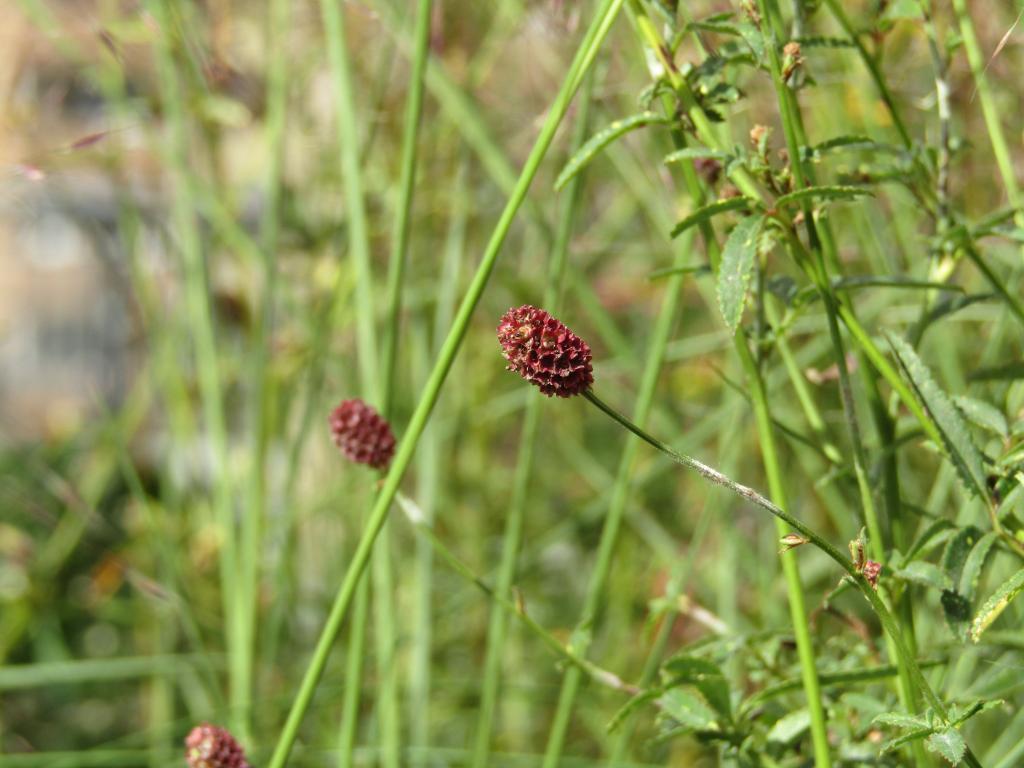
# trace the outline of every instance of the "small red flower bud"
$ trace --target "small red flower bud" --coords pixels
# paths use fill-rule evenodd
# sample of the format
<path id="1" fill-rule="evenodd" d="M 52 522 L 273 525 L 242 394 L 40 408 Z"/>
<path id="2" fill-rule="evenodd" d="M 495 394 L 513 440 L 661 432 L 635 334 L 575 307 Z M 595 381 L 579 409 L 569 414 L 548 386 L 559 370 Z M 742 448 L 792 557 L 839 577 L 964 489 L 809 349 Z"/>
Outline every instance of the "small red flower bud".
<path id="1" fill-rule="evenodd" d="M 862 567 L 861 572 L 872 587 L 876 588 L 877 584 L 882 568 L 881 564 L 872 560 L 867 560 Z"/>
<path id="2" fill-rule="evenodd" d="M 505 358 L 509 363 L 507 370 L 515 371 L 525 379 L 534 384 L 547 396 L 571 397 L 587 390 L 593 382 L 592 355 L 589 346 L 562 323 L 545 311 L 528 305 L 509 310 L 501 319 L 496 332 Z"/>
<path id="3" fill-rule="evenodd" d="M 719 180 L 722 170 L 722 165 L 717 159 L 709 157 L 699 157 L 694 159 L 693 164 L 696 172 L 706 184 L 713 185 Z"/>
<path id="4" fill-rule="evenodd" d="M 387 467 L 394 453 L 395 439 L 388 423 L 371 407 L 359 399 L 350 399 L 341 402 L 330 414 L 329 423 L 334 442 L 345 457 L 354 462 L 368 465 L 376 469 L 383 469 Z"/>
<path id="5" fill-rule="evenodd" d="M 187 764 L 189 768 L 250 768 L 242 748 L 226 729 L 204 723 L 193 728 L 185 740 Z"/>

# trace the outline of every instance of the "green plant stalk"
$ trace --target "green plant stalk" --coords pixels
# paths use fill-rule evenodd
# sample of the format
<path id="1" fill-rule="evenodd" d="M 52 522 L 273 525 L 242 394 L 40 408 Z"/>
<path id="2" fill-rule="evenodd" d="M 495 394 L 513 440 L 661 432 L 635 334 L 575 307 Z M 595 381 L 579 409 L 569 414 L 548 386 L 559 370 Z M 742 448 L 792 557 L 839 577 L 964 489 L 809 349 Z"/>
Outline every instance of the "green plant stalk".
<path id="1" fill-rule="evenodd" d="M 419 127 L 422 113 L 426 66 L 429 48 L 432 0 L 418 0 L 414 34 L 414 51 L 405 112 L 400 167 L 399 194 L 393 230 L 387 282 L 387 320 L 382 357 L 383 369 L 382 409 L 386 420 L 392 417 L 395 366 L 402 302 L 402 288 L 409 243 L 417 162 Z"/>
<path id="2" fill-rule="evenodd" d="M 912 138 L 901 116 L 894 98 L 882 74 L 876 58 L 867 50 L 846 14 L 839 0 L 824 0 L 826 4 L 844 32 L 856 48 L 892 118 L 895 127 L 905 147 L 909 149 L 913 146 Z"/>
<path id="3" fill-rule="evenodd" d="M 394 416 L 395 370 L 400 332 L 404 276 L 408 254 L 419 141 L 419 128 L 423 107 L 424 77 L 429 50 L 432 0 L 421 0 L 417 5 L 414 34 L 415 47 L 406 102 L 400 166 L 399 195 L 394 221 L 387 279 L 387 312 L 382 355 L 381 408 L 385 419 L 392 421 Z M 375 603 L 375 618 L 377 643 L 378 691 L 377 707 L 382 749 L 381 764 L 387 768 L 398 768 L 401 758 L 400 711 L 397 668 L 395 658 L 396 638 L 393 600 L 394 590 L 391 566 L 390 538 L 385 527 L 372 562 Z"/>
<path id="4" fill-rule="evenodd" d="M 885 562 L 884 540 L 875 506 L 873 493 L 867 474 L 867 459 L 858 424 L 844 345 L 837 320 L 837 308 L 839 301 L 834 294 L 824 255 L 825 242 L 834 260 L 835 247 L 830 232 L 819 232 L 815 223 L 813 205 L 805 200 L 803 211 L 813 262 L 811 273 L 823 302 L 839 378 L 839 389 L 853 453 L 854 471 L 864 519 L 868 529 L 872 555 L 880 564 Z M 770 71 L 777 96 L 787 148 L 792 158 L 799 158 L 800 148 L 807 143 L 795 96 L 784 82 L 774 32 L 763 25 Z M 917 712 L 917 695 L 907 670 L 895 654 L 891 639 L 887 639 L 889 654 L 900 669 L 900 696 L 904 706 L 912 715 Z M 791 165 L 795 187 L 800 190 L 814 181 L 805 173 L 802 163 L 794 159 Z M 928 764 L 922 745 L 918 743 L 911 747 L 918 765 Z M 763 13 L 776 6 L 775 0 L 760 0 Z M 912 624 L 907 622 L 907 632 L 912 637 Z"/>
<path id="5" fill-rule="evenodd" d="M 942 444 L 940 434 L 895 368 L 885 357 L 850 308 L 841 303 L 837 309 L 839 317 L 870 363 L 894 390 L 901 401 L 920 423 L 926 434 L 938 444 Z M 720 141 L 713 124 L 700 107 L 685 80 L 681 78 L 674 63 L 667 55 L 667 50 L 655 26 L 648 19 L 642 24 L 638 24 L 638 28 L 671 79 L 699 138 L 707 147 L 721 151 L 728 151 L 729 147 Z M 737 165 L 729 169 L 729 178 L 742 193 L 770 207 L 767 193 L 747 170 Z M 798 261 L 804 269 L 808 269 L 808 256 L 802 242 L 792 237 L 790 244 Z M 776 212 L 779 219 L 787 226 L 791 225 L 789 218 L 782 212 Z"/>
<path id="6" fill-rule="evenodd" d="M 610 569 L 618 534 L 628 501 L 632 474 L 639 443 L 631 440 L 624 447 L 611 492 L 611 498 L 602 531 L 597 556 L 588 584 L 583 606 L 574 634 L 574 649 L 578 654 L 585 655 L 589 646 L 591 633 Z M 681 299 L 681 288 L 687 275 L 677 271 L 667 282 L 664 295 L 652 332 L 646 359 L 634 406 L 634 419 L 642 424 L 649 415 L 671 332 L 677 317 Z M 549 734 L 543 766 L 553 768 L 560 764 L 565 737 L 581 678 L 580 669 L 573 667 L 565 671 L 556 711 Z M 686 247 L 681 247 L 676 250 L 675 266 L 682 266 L 689 258 Z"/>
<path id="7" fill-rule="evenodd" d="M 464 252 L 469 206 L 466 184 L 468 164 L 465 151 L 461 151 L 450 195 L 453 202 L 438 283 L 436 304 L 432 320 L 432 336 L 425 322 L 417 325 L 411 345 L 418 386 L 426 380 L 431 359 L 437 352 L 436 348 L 451 323 L 458 296 L 459 273 Z M 413 568 L 414 600 L 408 688 L 408 711 L 419 714 L 410 722 L 410 746 L 415 750 L 428 745 L 431 732 L 430 705 L 432 646 L 433 549 L 421 537 L 416 543 Z M 422 448 L 416 459 L 416 484 L 425 522 L 430 525 L 443 501 L 442 481 L 446 474 L 442 456 L 451 439 L 448 434 L 442 435 L 437 423 L 443 420 L 446 412 L 444 402 L 438 405 L 434 420 L 421 437 Z M 426 758 L 422 758 L 416 765 L 427 765 Z"/>
<path id="8" fill-rule="evenodd" d="M 523 168 L 515 188 L 497 224 L 479 265 L 463 299 L 393 460 L 346 573 L 293 702 L 267 768 L 282 768 L 287 759 L 324 668 L 332 646 L 343 623 L 356 588 L 366 567 L 373 545 L 388 515 L 389 509 L 467 331 L 473 312 L 483 293 L 509 230 L 584 74 L 592 62 L 625 0 L 603 0 L 578 49 L 573 62 Z"/>
<path id="9" fill-rule="evenodd" d="M 787 596 L 811 721 L 811 731 L 816 767 L 825 768 L 831 765 L 826 721 L 818 679 L 812 640 L 809 629 L 804 595 L 797 564 L 792 553 L 783 553 L 780 558 L 787 587 Z M 771 495 L 784 507 L 788 506 L 766 394 L 760 371 L 749 350 L 744 333 L 740 330 L 734 338 L 734 345 L 748 381 L 761 443 L 761 453 Z M 664 52 L 664 43 L 639 0 L 631 0 L 636 26 L 648 46 L 655 52 L 661 52 L 663 66 L 674 89 L 681 93 L 686 91 L 686 82 Z M 719 257 L 716 241 L 709 225 L 705 221 L 702 229 L 713 271 L 717 269 Z M 691 162 L 681 166 L 690 192 L 696 202 L 704 199 Z M 776 527 L 780 538 L 789 532 L 782 520 L 776 520 Z"/>
<path id="10" fill-rule="evenodd" d="M 507 512 L 495 592 L 503 597 L 508 595 L 513 585 L 533 472 L 537 433 L 543 399 L 531 397 L 527 402 L 520 439 L 512 490 Z M 496 601 L 490 609 L 480 704 L 471 762 L 472 768 L 486 768 L 489 762 L 490 748 L 501 681 L 501 671 L 507 634 L 507 612 Z M 556 314 L 560 305 L 566 262 L 582 185 L 583 174 L 577 174 L 569 183 L 565 191 L 546 277 L 541 305 Z M 585 142 L 594 80 L 592 75 L 585 82 L 579 99 L 569 157 Z"/>
<path id="11" fill-rule="evenodd" d="M 348 248 L 356 283 L 355 318 L 360 389 L 364 397 L 380 396 L 382 381 L 377 348 L 376 319 L 368 226 L 361 169 L 361 153 L 344 10 L 335 0 L 321 0 L 321 10 L 334 90 L 340 160 L 348 229 Z M 394 630 L 388 539 L 386 535 L 374 550 L 372 574 L 376 656 L 382 683 L 378 686 L 377 710 L 382 761 L 386 768 L 397 768 L 399 747 L 396 681 L 391 664 L 395 639 Z M 339 766 L 353 765 L 367 625 L 370 585 L 361 585 L 356 596 L 357 608 L 350 630 L 346 661 L 346 692 L 340 727 Z"/>
<path id="12" fill-rule="evenodd" d="M 249 405 L 249 417 L 253 448 L 247 473 L 245 513 L 240 516 L 239 597 L 241 604 L 238 650 L 241 655 L 239 666 L 244 694 L 243 711 L 237 714 L 244 728 L 237 735 L 244 743 L 253 744 L 251 729 L 255 642 L 262 533 L 266 499 L 266 458 L 269 435 L 269 415 L 272 386 L 269 361 L 269 344 L 274 325 L 274 308 L 277 292 L 276 252 L 279 234 L 287 102 L 288 66 L 285 41 L 289 27 L 289 3 L 285 0 L 268 0 L 268 52 L 266 137 L 268 163 L 265 184 L 266 205 L 261 224 L 261 252 L 263 279 L 260 311 L 253 331 L 247 379 L 253 384 Z"/>
<path id="13" fill-rule="evenodd" d="M 893 638 L 898 656 L 909 671 L 914 683 L 923 694 L 927 703 L 944 723 L 949 723 L 948 712 L 944 704 L 932 690 L 905 641 L 896 620 L 877 592 L 849 558 L 803 523 L 756 491 L 738 483 L 698 460 L 678 452 L 649 434 L 598 398 L 590 389 L 582 395 L 605 414 L 677 463 L 696 472 L 709 481 L 727 488 L 753 504 L 768 512 L 802 535 L 810 543 L 839 565 L 867 600 L 878 617 L 885 631 Z M 972 768 L 981 768 L 969 746 L 963 760 Z"/>
<path id="14" fill-rule="evenodd" d="M 217 353 L 215 324 L 198 222 L 191 203 L 191 185 L 188 180 L 188 142 L 182 85 L 177 74 L 170 34 L 171 25 L 168 0 L 148 0 L 147 7 L 160 28 L 156 44 L 158 77 L 170 131 L 165 151 L 175 178 L 175 192 L 172 204 L 172 213 L 184 267 L 186 303 L 194 341 L 200 394 L 205 426 L 212 446 L 212 468 L 215 516 L 223 537 L 219 568 L 225 636 L 229 659 L 229 699 L 232 715 L 232 727 L 241 733 L 248 730 L 245 719 L 249 694 L 245 685 L 248 675 L 245 670 L 246 654 L 241 646 L 245 638 L 238 632 L 242 617 L 238 611 L 242 606 L 236 582 L 238 560 L 236 530 L 233 517 L 233 493 L 228 461 L 227 432 Z"/>

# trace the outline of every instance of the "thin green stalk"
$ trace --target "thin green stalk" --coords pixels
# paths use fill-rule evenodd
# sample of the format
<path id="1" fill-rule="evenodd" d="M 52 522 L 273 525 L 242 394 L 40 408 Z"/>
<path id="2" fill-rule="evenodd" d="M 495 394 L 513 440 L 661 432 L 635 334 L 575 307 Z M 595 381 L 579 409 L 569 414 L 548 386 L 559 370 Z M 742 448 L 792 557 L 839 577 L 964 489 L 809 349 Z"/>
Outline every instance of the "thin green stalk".
<path id="1" fill-rule="evenodd" d="M 814 263 L 811 272 L 824 305 L 829 334 L 839 378 L 839 390 L 853 454 L 853 463 L 864 520 L 869 532 L 872 555 L 880 564 L 885 562 L 884 541 L 875 505 L 873 491 L 867 473 L 867 457 L 861 436 L 851 384 L 845 347 L 840 331 L 837 308 L 839 301 L 834 293 L 826 262 L 825 245 L 836 264 L 834 241 L 829 230 L 818 230 L 810 200 L 803 204 L 804 222 Z M 800 190 L 814 181 L 799 160 L 801 147 L 807 143 L 798 104 L 793 93 L 784 82 L 774 32 L 763 25 L 763 32 L 767 41 L 768 61 L 781 115 L 787 148 L 793 160 L 791 165 L 795 187 Z M 908 671 L 896 655 L 889 639 L 889 652 L 900 669 L 900 694 L 903 705 L 912 715 L 917 712 L 917 696 Z M 917 744 L 910 746 L 918 765 L 926 764 L 923 746 Z M 776 0 L 760 0 L 762 9 L 777 8 Z M 912 637 L 912 624 L 907 622 L 907 631 Z"/>
<path id="2" fill-rule="evenodd" d="M 368 225 L 361 172 L 361 152 L 344 10 L 335 0 L 321 0 L 321 10 L 334 90 L 339 149 L 348 234 L 347 243 L 356 283 L 355 319 L 360 390 L 364 397 L 371 398 L 381 393 L 381 380 L 377 349 L 376 320 Z M 388 541 L 386 535 L 374 552 L 373 582 L 375 637 L 378 663 L 383 684 L 378 689 L 377 710 L 384 763 L 389 768 L 396 768 L 398 757 L 398 728 L 393 671 L 389 666 L 394 645 Z M 339 765 L 348 766 L 353 764 L 358 719 L 365 640 L 367 630 L 369 585 L 361 585 L 356 596 L 356 608 L 346 651 L 346 692 L 339 732 Z"/>
<path id="3" fill-rule="evenodd" d="M 816 764 L 820 768 L 826 768 L 831 765 L 824 708 L 822 704 L 812 641 L 809 630 L 804 594 L 797 565 L 792 553 L 783 553 L 780 558 L 787 585 L 787 595 L 811 722 L 811 732 Z M 735 337 L 734 344 L 747 378 L 761 442 L 761 453 L 771 495 L 783 506 L 788 506 L 767 398 L 760 371 L 749 350 L 744 334 L 740 332 Z M 639 0 L 631 0 L 637 28 L 644 39 L 654 52 L 659 52 L 674 89 L 682 94 L 687 91 L 686 83 L 664 52 L 664 43 Z M 702 227 L 713 270 L 718 266 L 717 245 L 707 223 Z M 699 200 L 702 194 L 691 163 L 683 167 L 692 196 Z M 780 538 L 789 532 L 781 521 L 777 521 L 776 525 Z"/>
<path id="4" fill-rule="evenodd" d="M 867 50 L 838 0 L 825 0 L 826 4 L 847 36 L 855 46 L 892 118 L 894 126 L 899 134 L 904 145 L 908 149 L 912 147 L 912 138 L 901 116 L 896 102 L 882 74 L 876 58 Z"/>
<path id="5" fill-rule="evenodd" d="M 513 485 L 503 533 L 499 568 L 495 590 L 501 596 L 507 595 L 512 588 L 532 480 L 537 433 L 543 399 L 531 398 L 527 403 L 520 440 Z M 490 610 L 480 705 L 471 763 L 472 768 L 487 768 L 500 686 L 506 636 L 507 614 L 496 601 Z M 581 189 L 583 174 L 577 174 L 566 188 L 545 281 L 541 306 L 555 313 L 560 305 L 566 263 Z M 585 142 L 594 80 L 592 75 L 586 79 L 580 98 L 573 135 L 569 150 L 570 156 Z"/>
<path id="6" fill-rule="evenodd" d="M 586 654 L 612 560 L 621 524 L 629 498 L 630 482 L 639 445 L 637 441 L 628 441 L 621 454 L 594 566 L 589 579 L 583 605 L 574 634 L 576 652 Z M 664 296 L 653 328 L 633 410 L 635 420 L 643 424 L 649 415 L 671 332 L 677 318 L 681 299 L 681 288 L 687 276 L 681 272 L 675 272 L 667 281 Z M 553 768 L 561 761 L 565 738 L 581 679 L 579 669 L 569 667 L 564 675 L 556 711 L 549 734 L 543 766 Z M 688 250 L 684 245 L 676 249 L 675 266 L 681 266 L 689 260 Z"/>
<path id="7" fill-rule="evenodd" d="M 423 106 L 424 77 L 429 50 L 432 0 L 420 0 L 417 6 L 414 35 L 415 46 L 406 104 L 400 166 L 399 194 L 388 267 L 387 290 L 387 313 L 382 356 L 381 407 L 385 419 L 392 420 L 394 415 L 395 370 L 400 327 L 405 269 L 408 254 L 419 141 L 419 128 Z M 372 562 L 375 603 L 375 621 L 377 638 L 378 690 L 377 706 L 382 750 L 382 765 L 386 768 L 398 768 L 401 756 L 400 715 L 397 667 L 395 657 L 396 639 L 393 598 L 394 590 L 389 547 L 390 539 L 385 528 Z"/>
<path id="8" fill-rule="evenodd" d="M 437 299 L 432 322 L 432 337 L 427 323 L 420 323 L 412 342 L 417 387 L 427 379 L 431 357 L 436 354 L 439 341 L 451 323 L 456 304 L 460 269 L 464 253 L 469 207 L 466 183 L 468 163 L 461 149 L 450 197 L 454 201 L 444 247 L 444 254 L 437 286 Z M 417 539 L 413 567 L 414 600 L 408 688 L 409 711 L 418 715 L 410 722 L 410 744 L 412 748 L 425 748 L 429 743 L 431 731 L 431 697 L 433 561 L 433 550 L 426 540 Z M 433 421 L 424 433 L 416 464 L 416 486 L 425 523 L 432 524 L 437 510 L 443 503 L 442 479 L 448 476 L 442 457 L 452 438 L 440 430 L 437 422 L 444 420 L 446 405 L 440 402 Z"/>
<path id="9" fill-rule="evenodd" d="M 1010 205 L 1018 211 L 1015 218 L 1019 226 L 1024 222 L 1024 213 L 1020 210 L 1024 204 L 1016 177 L 1012 158 L 1001 123 L 999 110 L 995 103 L 987 76 L 985 63 L 970 14 L 965 0 L 952 0 L 952 6 L 958 21 L 960 34 L 975 86 L 992 149 Z"/>
<path id="10" fill-rule="evenodd" d="M 696 459 L 678 452 L 648 433 L 598 398 L 590 389 L 582 395 L 600 410 L 638 437 L 679 464 L 695 471 L 707 480 L 724 487 L 771 514 L 801 535 L 841 567 L 870 604 L 889 636 L 893 638 L 897 657 L 908 670 L 914 684 L 923 694 L 927 703 L 944 722 L 949 722 L 947 709 L 928 683 L 903 637 L 896 620 L 875 589 L 849 558 L 806 525 L 756 491 L 735 481 Z M 973 768 L 981 768 L 969 746 L 963 760 Z"/>
<path id="11" fill-rule="evenodd" d="M 394 374 L 400 323 L 403 279 L 407 258 L 419 140 L 419 128 L 423 105 L 425 75 L 429 46 L 432 0 L 418 0 L 414 36 L 415 49 L 409 83 L 402 142 L 399 189 L 389 263 L 387 287 L 387 320 L 382 357 L 383 371 L 382 407 L 385 418 L 390 419 L 393 404 Z"/>
<path id="12" fill-rule="evenodd" d="M 245 723 L 249 693 L 246 689 L 247 673 L 244 667 L 247 658 L 242 646 L 245 637 L 239 630 L 243 619 L 236 581 L 238 560 L 236 527 L 233 516 L 233 490 L 227 458 L 227 432 L 221 386 L 213 308 L 206 277 L 207 271 L 196 213 L 192 205 L 188 170 L 190 166 L 184 95 L 176 66 L 170 34 L 171 18 L 168 0 L 148 0 L 147 7 L 161 30 L 156 42 L 158 78 L 169 129 L 166 151 L 175 181 L 172 214 L 185 273 L 185 289 L 187 310 L 192 332 L 205 428 L 212 447 L 211 475 L 213 479 L 215 516 L 223 538 L 219 567 L 225 637 L 229 656 L 229 698 L 232 715 L 232 727 L 241 733 L 249 730 Z"/>
<path id="13" fill-rule="evenodd" d="M 339 590 L 298 690 L 268 766 L 272 768 L 282 768 L 288 757 L 327 661 L 331 649 L 340 630 L 376 539 L 387 518 L 389 509 L 467 331 L 474 311 L 485 289 L 511 225 L 543 160 L 583 75 L 590 66 L 625 0 L 603 0 L 577 51 L 576 55 L 521 173 L 515 188 L 497 224 L 472 281 L 468 288 L 396 453 Z"/>
<path id="14" fill-rule="evenodd" d="M 266 456 L 269 437 L 270 382 L 269 346 L 274 326 L 274 309 L 277 291 L 276 255 L 280 223 L 288 83 L 287 37 L 289 26 L 289 3 L 285 0 L 269 0 L 267 29 L 269 57 L 267 80 L 267 99 L 266 136 L 268 161 L 265 185 L 266 204 L 262 220 L 261 243 L 263 282 L 260 303 L 261 309 L 254 328 L 247 379 L 253 384 L 249 405 L 249 415 L 252 451 L 247 474 L 245 513 L 240 516 L 240 575 L 239 595 L 242 616 L 239 642 L 241 682 L 245 696 L 243 711 L 238 716 L 245 727 L 238 735 L 245 743 L 253 743 L 251 732 L 255 642 L 263 524 L 266 504 Z"/>

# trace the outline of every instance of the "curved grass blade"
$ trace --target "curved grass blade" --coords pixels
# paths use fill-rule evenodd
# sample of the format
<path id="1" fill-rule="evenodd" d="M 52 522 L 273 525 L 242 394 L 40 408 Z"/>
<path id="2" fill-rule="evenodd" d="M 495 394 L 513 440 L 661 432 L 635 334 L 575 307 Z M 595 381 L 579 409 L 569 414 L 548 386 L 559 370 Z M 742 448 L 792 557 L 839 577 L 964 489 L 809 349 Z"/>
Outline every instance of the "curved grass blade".
<path id="1" fill-rule="evenodd" d="M 577 174 L 600 152 L 611 143 L 627 133 L 652 124 L 666 124 L 666 118 L 654 112 L 643 112 L 615 121 L 586 141 L 580 149 L 571 157 L 557 177 L 554 186 L 555 191 L 560 190 Z"/>
<path id="2" fill-rule="evenodd" d="M 688 229 L 704 222 L 717 214 L 734 210 L 748 209 L 755 203 L 752 199 L 741 196 L 716 201 L 700 208 L 675 225 L 670 234 L 672 238 L 677 237 Z"/>

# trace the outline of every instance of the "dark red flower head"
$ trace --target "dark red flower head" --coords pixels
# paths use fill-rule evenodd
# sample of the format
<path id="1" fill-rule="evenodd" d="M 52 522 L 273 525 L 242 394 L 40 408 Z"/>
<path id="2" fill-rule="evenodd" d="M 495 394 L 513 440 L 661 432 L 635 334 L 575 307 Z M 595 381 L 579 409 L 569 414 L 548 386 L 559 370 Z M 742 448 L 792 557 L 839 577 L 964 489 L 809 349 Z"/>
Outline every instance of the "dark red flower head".
<path id="1" fill-rule="evenodd" d="M 191 768 L 250 768 L 242 748 L 226 729 L 204 723 L 193 728 L 185 740 L 187 765 Z"/>
<path id="2" fill-rule="evenodd" d="M 562 323 L 545 311 L 528 305 L 509 310 L 501 319 L 497 332 L 504 356 L 509 363 L 507 369 L 518 373 L 526 380 L 536 385 L 547 396 L 571 397 L 587 390 L 593 382 L 592 355 L 589 346 Z"/>
<path id="3" fill-rule="evenodd" d="M 383 469 L 387 467 L 394 453 L 395 439 L 388 423 L 371 407 L 359 399 L 350 399 L 341 402 L 332 412 L 329 419 L 332 435 L 335 443 L 345 457 L 354 462 L 365 464 L 377 469 Z"/>

